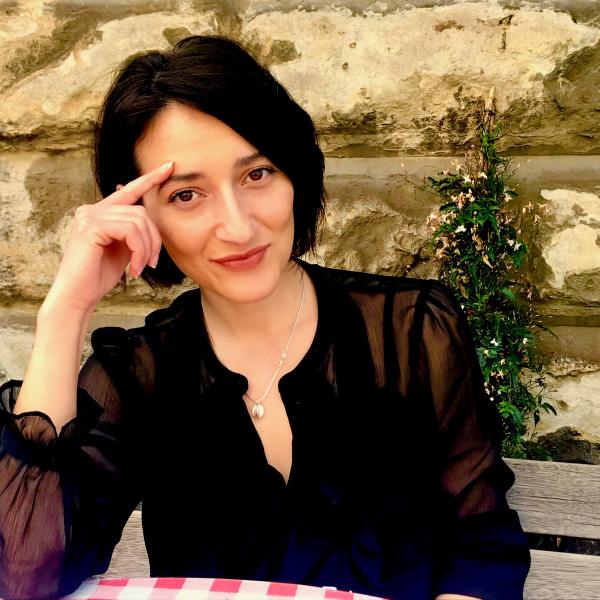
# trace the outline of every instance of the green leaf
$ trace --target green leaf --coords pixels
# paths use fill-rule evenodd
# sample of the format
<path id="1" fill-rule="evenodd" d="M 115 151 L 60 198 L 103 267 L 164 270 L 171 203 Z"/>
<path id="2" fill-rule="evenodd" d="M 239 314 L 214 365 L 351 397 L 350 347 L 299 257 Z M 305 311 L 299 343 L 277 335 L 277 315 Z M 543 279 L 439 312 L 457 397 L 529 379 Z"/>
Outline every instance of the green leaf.
<path id="1" fill-rule="evenodd" d="M 516 304 L 517 303 L 517 299 L 515 295 L 512 290 L 508 287 L 506 286 L 502 286 L 499 291 L 512 302 Z"/>

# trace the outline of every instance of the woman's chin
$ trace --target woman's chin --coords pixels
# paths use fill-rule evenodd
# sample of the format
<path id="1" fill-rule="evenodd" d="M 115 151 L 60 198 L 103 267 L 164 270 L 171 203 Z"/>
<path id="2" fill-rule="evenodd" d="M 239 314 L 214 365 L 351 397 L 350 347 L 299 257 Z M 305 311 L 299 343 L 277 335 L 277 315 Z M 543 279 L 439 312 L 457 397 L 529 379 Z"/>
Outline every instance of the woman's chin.
<path id="1" fill-rule="evenodd" d="M 282 272 L 279 268 L 265 267 L 265 268 L 231 271 L 221 269 L 213 271 L 213 275 L 209 281 L 204 277 L 193 278 L 205 295 L 215 295 L 224 300 L 236 303 L 245 304 L 260 302 L 273 294 L 281 280 Z"/>

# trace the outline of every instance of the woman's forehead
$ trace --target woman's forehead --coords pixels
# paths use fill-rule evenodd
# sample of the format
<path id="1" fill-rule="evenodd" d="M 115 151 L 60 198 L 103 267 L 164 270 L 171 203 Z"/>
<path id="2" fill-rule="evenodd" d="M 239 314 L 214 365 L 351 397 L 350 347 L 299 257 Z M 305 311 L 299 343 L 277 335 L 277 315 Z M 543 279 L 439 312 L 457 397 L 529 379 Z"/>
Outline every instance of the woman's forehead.
<path id="1" fill-rule="evenodd" d="M 177 163 L 188 163 L 195 164 L 204 162 L 210 165 L 215 162 L 237 165 L 258 153 L 257 149 L 230 127 L 215 117 L 188 106 L 177 104 L 172 104 L 160 110 L 136 144 L 134 150 L 136 161 L 143 170 L 173 159 Z"/>

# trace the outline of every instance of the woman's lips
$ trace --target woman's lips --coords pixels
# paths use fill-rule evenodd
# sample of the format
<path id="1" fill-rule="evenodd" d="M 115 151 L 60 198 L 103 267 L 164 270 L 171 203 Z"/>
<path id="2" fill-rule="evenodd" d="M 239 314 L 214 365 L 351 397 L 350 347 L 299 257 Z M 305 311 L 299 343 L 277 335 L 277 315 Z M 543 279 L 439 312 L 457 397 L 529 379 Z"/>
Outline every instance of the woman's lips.
<path id="1" fill-rule="evenodd" d="M 226 268 L 233 270 L 244 270 L 253 268 L 259 264 L 263 258 L 269 245 L 265 245 L 251 250 L 247 253 L 236 255 L 232 255 L 219 259 L 215 259 L 214 262 Z"/>

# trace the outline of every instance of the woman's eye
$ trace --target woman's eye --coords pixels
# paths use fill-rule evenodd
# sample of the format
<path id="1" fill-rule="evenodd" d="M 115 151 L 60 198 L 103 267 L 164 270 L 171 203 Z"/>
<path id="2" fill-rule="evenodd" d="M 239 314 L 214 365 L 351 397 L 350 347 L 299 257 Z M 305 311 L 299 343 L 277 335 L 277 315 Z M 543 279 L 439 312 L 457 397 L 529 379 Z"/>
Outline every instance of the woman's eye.
<path id="1" fill-rule="evenodd" d="M 260 181 L 266 177 L 266 174 L 274 173 L 274 169 L 267 167 L 261 167 L 254 169 L 248 173 L 248 177 L 251 181 L 256 182 Z"/>
<path id="2" fill-rule="evenodd" d="M 169 197 L 169 202 L 174 202 L 172 201 L 178 200 L 183 203 L 188 203 L 192 201 L 197 193 L 195 191 L 189 189 L 181 190 Z"/>

